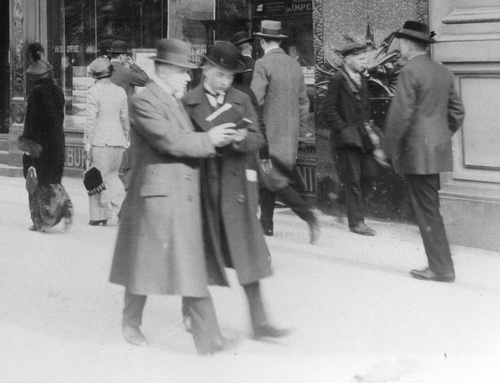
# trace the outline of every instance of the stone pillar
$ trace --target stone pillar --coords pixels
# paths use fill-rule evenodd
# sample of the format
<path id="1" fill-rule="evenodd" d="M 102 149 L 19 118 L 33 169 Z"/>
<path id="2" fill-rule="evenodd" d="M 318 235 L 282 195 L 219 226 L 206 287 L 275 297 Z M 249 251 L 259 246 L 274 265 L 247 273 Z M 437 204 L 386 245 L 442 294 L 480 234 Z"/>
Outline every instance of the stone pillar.
<path id="1" fill-rule="evenodd" d="M 448 67 L 456 76 L 456 84 L 464 103 L 466 115 L 463 127 L 454 136 L 454 171 L 442 177 L 441 204 L 450 242 L 470 246 L 500 251 L 500 126 L 500 109 L 498 105 L 500 98 L 500 7 L 497 0 L 430 0 L 430 28 L 435 31 L 437 43 L 432 46 L 433 58 Z"/>

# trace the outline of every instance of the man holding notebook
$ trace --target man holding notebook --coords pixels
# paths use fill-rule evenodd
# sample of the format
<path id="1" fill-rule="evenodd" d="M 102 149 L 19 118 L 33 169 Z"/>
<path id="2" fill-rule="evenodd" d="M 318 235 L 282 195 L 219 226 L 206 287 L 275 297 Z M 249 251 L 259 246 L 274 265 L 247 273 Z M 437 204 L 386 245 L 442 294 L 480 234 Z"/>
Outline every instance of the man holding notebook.
<path id="1" fill-rule="evenodd" d="M 215 43 L 205 57 L 205 63 L 203 67 L 203 82 L 183 97 L 183 103 L 197 131 L 207 132 L 214 126 L 224 123 L 234 124 L 234 131 L 227 145 L 218 149 L 216 157 L 202 160 L 201 171 L 201 194 L 204 222 L 204 237 L 206 242 L 210 283 L 223 286 L 229 286 L 224 267 L 234 268 L 248 298 L 252 328 L 252 336 L 256 339 L 281 337 L 287 335 L 289 330 L 276 328 L 270 325 L 264 309 L 260 291 L 259 280 L 272 275 L 270 256 L 257 215 L 257 175 L 255 171 L 247 168 L 248 158 L 256 153 L 265 141 L 259 128 L 257 114 L 248 95 L 232 87 L 234 75 L 246 68 L 240 58 L 239 50 L 232 43 L 220 41 Z"/>

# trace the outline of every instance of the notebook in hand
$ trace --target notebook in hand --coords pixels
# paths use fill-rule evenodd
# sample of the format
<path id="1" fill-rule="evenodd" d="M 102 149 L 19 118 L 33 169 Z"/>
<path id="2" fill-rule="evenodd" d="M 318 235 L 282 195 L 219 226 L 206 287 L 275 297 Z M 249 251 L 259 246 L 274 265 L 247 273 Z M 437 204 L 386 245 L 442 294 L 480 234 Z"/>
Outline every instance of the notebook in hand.
<path id="1" fill-rule="evenodd" d="M 246 128 L 253 123 L 251 120 L 242 116 L 240 112 L 230 103 L 226 103 L 217 110 L 206 118 L 206 121 L 211 122 L 212 126 L 217 126 L 226 123 L 234 123 L 236 126 L 233 128 L 237 130 Z"/>

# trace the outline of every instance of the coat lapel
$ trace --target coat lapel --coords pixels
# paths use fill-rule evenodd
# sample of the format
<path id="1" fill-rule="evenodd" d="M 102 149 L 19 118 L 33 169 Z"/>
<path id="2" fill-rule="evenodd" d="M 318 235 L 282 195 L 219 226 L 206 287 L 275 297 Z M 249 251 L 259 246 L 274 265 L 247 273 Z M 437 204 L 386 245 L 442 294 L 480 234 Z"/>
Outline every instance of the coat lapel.
<path id="1" fill-rule="evenodd" d="M 205 94 L 202 84 L 201 84 L 187 94 L 184 101 L 190 111 L 190 115 L 193 120 L 205 131 L 209 131 L 212 127 L 211 123 L 206 121 L 206 117 L 213 113 L 213 110 Z"/>

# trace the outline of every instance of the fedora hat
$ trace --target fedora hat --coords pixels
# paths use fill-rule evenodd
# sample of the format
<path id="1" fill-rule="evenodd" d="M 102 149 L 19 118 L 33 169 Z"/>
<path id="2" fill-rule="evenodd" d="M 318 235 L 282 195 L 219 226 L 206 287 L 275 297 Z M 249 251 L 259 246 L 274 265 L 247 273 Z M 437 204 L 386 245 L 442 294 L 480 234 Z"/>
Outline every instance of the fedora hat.
<path id="1" fill-rule="evenodd" d="M 161 39 L 157 45 L 157 55 L 150 58 L 157 62 L 161 62 L 186 68 L 193 69 L 198 67 L 194 64 L 190 61 L 191 54 L 191 50 L 189 44 L 183 41 L 176 39 Z"/>
<path id="2" fill-rule="evenodd" d="M 40 76 L 52 71 L 53 68 L 51 64 L 43 60 L 39 60 L 30 65 L 25 72 L 32 76 Z"/>
<path id="3" fill-rule="evenodd" d="M 131 51 L 128 50 L 127 44 L 125 41 L 117 40 L 116 40 L 111 43 L 110 48 L 108 51 L 108 53 L 118 53 L 131 54 Z"/>
<path id="4" fill-rule="evenodd" d="M 238 73 L 243 71 L 247 68 L 242 60 L 241 62 L 241 55 L 239 49 L 233 44 L 229 42 L 225 41 L 217 41 L 209 50 L 204 57 L 208 62 L 216 66 L 234 73 Z"/>
<path id="5" fill-rule="evenodd" d="M 237 46 L 244 43 L 249 42 L 253 42 L 254 40 L 254 38 L 250 37 L 247 32 L 243 31 L 241 31 L 234 34 L 231 39 L 231 43 Z"/>
<path id="6" fill-rule="evenodd" d="M 431 36 L 428 26 L 424 23 L 416 21 L 406 21 L 403 25 L 402 29 L 398 30 L 395 34 L 395 38 L 404 38 L 414 40 L 421 42 L 427 43 L 428 44 L 436 42 Z"/>
<path id="7" fill-rule="evenodd" d="M 360 53 L 366 52 L 368 48 L 367 45 L 368 44 L 356 42 L 355 43 L 351 43 L 338 50 L 338 53 L 344 57 L 351 55 L 356 55 Z"/>
<path id="8" fill-rule="evenodd" d="M 91 62 L 89 66 L 90 73 L 93 78 L 98 79 L 112 76 L 114 69 L 108 58 L 100 57 Z"/>
<path id="9" fill-rule="evenodd" d="M 261 31 L 253 34 L 256 36 L 278 39 L 288 38 L 287 37 L 289 36 L 281 34 L 281 21 L 263 20 L 261 23 Z"/>

